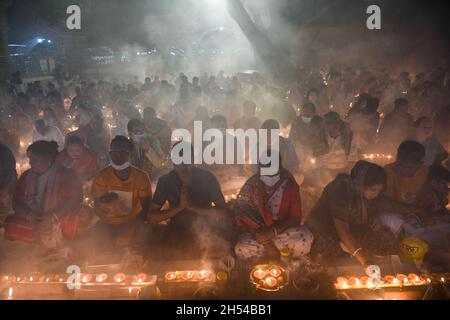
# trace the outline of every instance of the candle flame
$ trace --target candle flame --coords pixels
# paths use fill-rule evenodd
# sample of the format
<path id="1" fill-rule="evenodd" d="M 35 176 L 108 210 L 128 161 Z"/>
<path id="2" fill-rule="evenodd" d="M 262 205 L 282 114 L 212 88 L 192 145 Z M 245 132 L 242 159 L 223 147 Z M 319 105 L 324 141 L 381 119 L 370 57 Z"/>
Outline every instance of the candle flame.
<path id="1" fill-rule="evenodd" d="M 14 288 L 10 287 L 8 293 L 8 297 L 11 298 L 13 293 L 13 289 Z"/>

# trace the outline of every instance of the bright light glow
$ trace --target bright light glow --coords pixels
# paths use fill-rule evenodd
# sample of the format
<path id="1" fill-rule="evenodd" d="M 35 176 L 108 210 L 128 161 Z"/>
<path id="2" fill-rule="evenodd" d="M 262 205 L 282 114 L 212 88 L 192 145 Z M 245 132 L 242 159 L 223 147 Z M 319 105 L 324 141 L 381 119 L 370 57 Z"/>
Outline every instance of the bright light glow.
<path id="1" fill-rule="evenodd" d="M 37 41 L 39 43 L 41 43 L 45 41 L 46 40 L 42 38 L 38 38 Z"/>

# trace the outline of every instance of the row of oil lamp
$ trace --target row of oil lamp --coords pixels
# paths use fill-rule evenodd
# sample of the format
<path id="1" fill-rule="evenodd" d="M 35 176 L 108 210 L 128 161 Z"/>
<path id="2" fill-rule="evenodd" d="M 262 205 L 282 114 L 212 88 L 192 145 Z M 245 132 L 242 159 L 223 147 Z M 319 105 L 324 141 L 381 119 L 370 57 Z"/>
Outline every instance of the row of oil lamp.
<path id="1" fill-rule="evenodd" d="M 123 273 L 118 273 L 112 276 L 105 273 L 93 274 L 84 273 L 80 275 L 80 280 L 83 285 L 104 284 L 124 284 L 128 283 L 137 284 L 145 284 L 151 279 L 147 274 L 141 273 L 134 275 L 127 275 Z M 68 281 L 69 274 L 43 275 L 39 273 L 32 273 L 24 276 L 4 275 L 0 278 L 2 282 L 21 284 L 56 283 L 67 283 Z"/>
<path id="2" fill-rule="evenodd" d="M 366 276 L 359 277 L 337 277 L 335 285 L 336 289 L 340 290 L 353 289 L 367 288 L 371 288 L 375 286 L 384 287 L 416 286 L 424 286 L 428 285 L 432 283 L 446 283 L 450 282 L 450 273 L 440 274 L 441 273 L 426 274 L 422 274 L 418 275 L 414 273 L 407 274 L 409 275 L 402 274 L 398 274 L 395 276 L 389 275 L 382 277 L 377 285 L 373 280 Z"/>
<path id="3" fill-rule="evenodd" d="M 377 154 L 362 154 L 362 158 L 366 160 L 392 160 L 393 156 L 389 154 L 381 154 L 375 153 Z"/>
<path id="4" fill-rule="evenodd" d="M 80 276 L 81 283 L 85 285 L 108 284 L 144 284 L 150 281 L 150 276 L 144 273 L 140 273 L 135 275 L 127 275 L 124 273 L 118 273 L 112 276 L 106 273 L 94 274 L 82 273 Z M 0 278 L 2 282 L 13 283 L 43 283 L 66 283 L 68 280 L 69 274 L 51 275 L 43 275 L 39 273 L 33 273 L 24 276 L 4 275 Z M 164 277 L 166 281 L 213 281 L 215 278 L 215 273 L 210 270 L 191 270 L 189 271 L 170 271 L 166 272 Z"/>
<path id="5" fill-rule="evenodd" d="M 189 271 L 169 271 L 165 273 L 165 277 L 164 277 L 167 282 L 180 282 L 180 281 L 184 282 L 207 281 L 214 281 L 215 279 L 215 273 L 209 270 L 191 270 Z"/>

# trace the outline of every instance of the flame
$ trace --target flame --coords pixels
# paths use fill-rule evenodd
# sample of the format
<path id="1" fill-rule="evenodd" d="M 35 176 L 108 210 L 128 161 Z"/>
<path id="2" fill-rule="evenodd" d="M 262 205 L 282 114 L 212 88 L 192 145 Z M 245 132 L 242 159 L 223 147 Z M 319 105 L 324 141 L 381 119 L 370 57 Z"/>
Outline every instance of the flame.
<path id="1" fill-rule="evenodd" d="M 118 273 L 120 274 L 116 274 L 114 277 L 114 280 L 119 283 L 125 281 L 126 277 L 127 276 L 123 273 Z"/>
<path id="2" fill-rule="evenodd" d="M 145 273 L 141 273 L 137 275 L 138 282 L 140 283 L 144 282 L 147 278 L 147 275 Z"/>
<path id="3" fill-rule="evenodd" d="M 13 293 L 13 289 L 11 286 L 8 291 L 8 298 L 11 298 Z"/>
<path id="4" fill-rule="evenodd" d="M 96 281 L 101 283 L 105 281 L 108 277 L 109 276 L 105 273 L 103 273 L 96 276 Z"/>
<path id="5" fill-rule="evenodd" d="M 198 274 L 198 278 L 202 280 L 206 278 L 208 275 L 208 271 L 204 270 L 201 270 Z"/>
<path id="6" fill-rule="evenodd" d="M 270 270 L 270 274 L 275 277 L 277 277 L 281 275 L 281 270 L 277 268 L 274 268 Z"/>
<path id="7" fill-rule="evenodd" d="M 171 281 L 171 280 L 175 280 L 177 276 L 176 272 L 167 272 L 165 276 L 166 280 Z"/>
<path id="8" fill-rule="evenodd" d="M 265 279 L 265 281 L 266 285 L 272 288 L 276 286 L 277 282 L 277 279 L 271 276 L 270 276 Z"/>
<path id="9" fill-rule="evenodd" d="M 266 273 L 263 269 L 259 268 L 258 269 L 254 271 L 253 276 L 256 278 L 261 280 L 262 279 L 265 277 Z"/>
<path id="10" fill-rule="evenodd" d="M 84 283 L 91 282 L 92 279 L 92 275 L 88 274 L 84 274 L 81 279 L 82 282 Z"/>

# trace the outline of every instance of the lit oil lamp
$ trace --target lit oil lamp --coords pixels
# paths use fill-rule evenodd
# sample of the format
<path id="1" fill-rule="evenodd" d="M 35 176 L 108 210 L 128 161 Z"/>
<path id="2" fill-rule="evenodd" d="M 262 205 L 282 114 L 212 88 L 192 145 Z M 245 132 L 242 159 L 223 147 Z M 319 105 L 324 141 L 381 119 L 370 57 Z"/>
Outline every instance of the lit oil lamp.
<path id="1" fill-rule="evenodd" d="M 278 283 L 277 279 L 274 277 L 270 276 L 265 279 L 265 284 L 270 288 L 274 288 Z"/>
<path id="2" fill-rule="evenodd" d="M 86 283 L 88 283 L 92 281 L 93 277 L 91 274 L 82 274 L 81 278 L 81 282 Z"/>
<path id="3" fill-rule="evenodd" d="M 126 277 L 127 276 L 123 273 L 119 273 L 114 276 L 114 281 L 118 283 L 121 283 L 125 281 Z"/>
<path id="4" fill-rule="evenodd" d="M 266 271 L 261 268 L 259 268 L 253 272 L 253 276 L 257 279 L 261 280 L 262 279 L 266 276 Z"/>
<path id="5" fill-rule="evenodd" d="M 279 277 L 281 274 L 282 273 L 280 269 L 278 268 L 272 268 L 270 271 L 270 275 L 272 275 L 274 277 Z"/>
<path id="6" fill-rule="evenodd" d="M 200 280 L 205 280 L 210 274 L 210 272 L 206 270 L 202 270 L 197 273 L 197 278 Z"/>
<path id="7" fill-rule="evenodd" d="M 427 283 L 431 283 L 431 280 L 430 275 L 426 274 L 421 274 L 420 277 L 421 280 Z"/>
<path id="8" fill-rule="evenodd" d="M 420 281 L 420 279 L 418 275 L 414 273 L 410 273 L 409 275 L 408 273 L 408 279 L 410 283 L 419 283 Z"/>
<path id="9" fill-rule="evenodd" d="M 142 283 L 146 281 L 147 279 L 147 275 L 145 273 L 141 273 L 137 275 L 136 278 L 136 279 L 138 283 Z"/>
<path id="10" fill-rule="evenodd" d="M 165 279 L 169 281 L 172 281 L 176 279 L 177 277 L 177 276 L 176 272 L 167 272 L 165 275 Z"/>
<path id="11" fill-rule="evenodd" d="M 406 275 L 402 274 L 398 274 L 396 277 L 398 281 L 398 283 L 403 284 L 408 283 L 408 277 Z"/>
<path id="12" fill-rule="evenodd" d="M 343 277 L 338 277 L 336 280 L 337 286 L 339 287 L 343 287 L 344 283 L 347 284 L 348 284 L 348 282 L 347 278 Z"/>
<path id="13" fill-rule="evenodd" d="M 195 272 L 191 271 L 185 271 L 181 273 L 181 278 L 184 280 L 192 280 L 194 278 L 195 274 Z"/>
<path id="14" fill-rule="evenodd" d="M 108 277 L 109 276 L 105 273 L 101 273 L 103 274 L 98 274 L 96 277 L 96 282 L 103 283 Z"/>
<path id="15" fill-rule="evenodd" d="M 348 281 L 349 285 L 352 286 L 359 286 L 360 284 L 360 280 L 358 278 L 354 277 L 350 277 Z"/>
<path id="16" fill-rule="evenodd" d="M 362 276 L 360 279 L 360 284 L 364 286 L 368 284 L 367 283 L 369 279 L 370 278 L 366 276 Z"/>
<path id="17" fill-rule="evenodd" d="M 384 277 L 384 280 L 386 284 L 394 284 L 398 283 L 398 279 L 397 279 L 394 277 L 390 275 L 388 275 Z"/>

